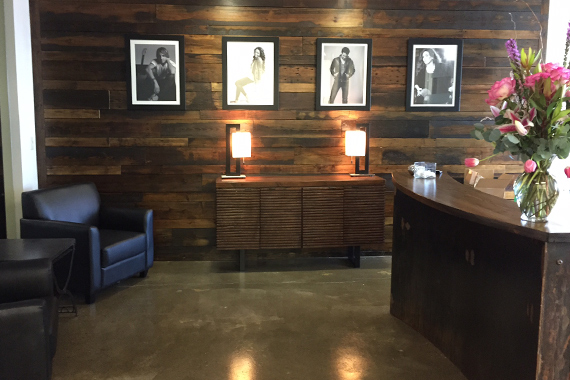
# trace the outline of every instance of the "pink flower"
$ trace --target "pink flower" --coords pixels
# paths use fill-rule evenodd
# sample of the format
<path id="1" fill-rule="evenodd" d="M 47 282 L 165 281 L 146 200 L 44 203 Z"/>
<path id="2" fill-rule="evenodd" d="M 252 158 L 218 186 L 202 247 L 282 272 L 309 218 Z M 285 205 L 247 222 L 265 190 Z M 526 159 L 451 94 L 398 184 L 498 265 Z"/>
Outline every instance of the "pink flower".
<path id="1" fill-rule="evenodd" d="M 570 167 L 566 167 L 564 170 L 565 175 L 566 173 L 567 178 L 570 178 Z"/>
<path id="2" fill-rule="evenodd" d="M 475 167 L 479 164 L 479 160 L 476 158 L 466 158 L 465 161 L 465 166 L 468 167 Z"/>
<path id="3" fill-rule="evenodd" d="M 518 107 L 514 111 L 507 109 L 503 117 L 510 119 L 512 122 L 508 124 L 503 124 L 498 127 L 501 133 L 516 132 L 523 136 L 527 135 L 529 131 L 530 127 L 534 126 L 534 123 L 532 121 L 536 116 L 536 110 L 534 107 L 529 111 L 528 115 L 525 115 L 522 119 L 515 113 L 520 111 Z"/>
<path id="4" fill-rule="evenodd" d="M 528 134 L 528 130 L 523 125 L 520 121 L 515 121 L 515 125 L 516 131 L 517 131 L 519 135 L 524 136 Z"/>
<path id="5" fill-rule="evenodd" d="M 529 159 L 529 160 L 526 161 L 524 165 L 524 171 L 527 173 L 532 173 L 536 171 L 537 167 L 537 163 L 534 161 Z"/>
<path id="6" fill-rule="evenodd" d="M 503 80 L 498 81 L 488 90 L 489 98 L 485 100 L 487 104 L 491 106 L 495 106 L 503 100 L 507 98 L 515 92 L 515 80 L 509 77 L 501 79 Z"/>

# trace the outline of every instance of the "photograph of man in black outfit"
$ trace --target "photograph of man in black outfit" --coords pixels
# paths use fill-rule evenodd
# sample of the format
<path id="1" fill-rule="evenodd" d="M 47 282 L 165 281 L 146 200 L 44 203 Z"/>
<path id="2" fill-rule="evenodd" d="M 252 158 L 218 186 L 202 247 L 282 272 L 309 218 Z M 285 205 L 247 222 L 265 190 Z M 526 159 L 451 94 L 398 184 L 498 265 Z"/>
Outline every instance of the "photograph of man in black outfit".
<path id="1" fill-rule="evenodd" d="M 342 97 L 342 104 L 348 104 L 349 80 L 355 73 L 355 67 L 351 58 L 349 57 L 350 51 L 348 47 L 343 47 L 340 56 L 333 59 L 330 68 L 330 73 L 335 78 L 332 86 L 329 101 L 329 105 L 334 103 L 338 93 L 341 89 Z"/>
<path id="2" fill-rule="evenodd" d="M 317 47 L 316 110 L 370 110 L 370 98 L 372 51 L 372 39 L 332 38 L 317 38 Z"/>

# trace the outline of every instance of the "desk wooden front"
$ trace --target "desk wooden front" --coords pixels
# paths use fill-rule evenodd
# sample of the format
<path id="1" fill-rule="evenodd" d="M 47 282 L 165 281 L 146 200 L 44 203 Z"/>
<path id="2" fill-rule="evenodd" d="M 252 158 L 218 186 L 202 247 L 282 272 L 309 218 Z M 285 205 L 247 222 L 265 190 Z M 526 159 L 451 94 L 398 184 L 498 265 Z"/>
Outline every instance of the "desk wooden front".
<path id="1" fill-rule="evenodd" d="M 568 380 L 570 373 L 570 221 L 564 218 L 540 224 L 521 221 L 519 209 L 514 202 L 485 194 L 457 182 L 445 174 L 438 178 L 429 180 L 415 179 L 406 172 L 392 174 L 395 187 L 391 303 L 391 313 L 421 333 L 439 348 L 471 380 Z"/>

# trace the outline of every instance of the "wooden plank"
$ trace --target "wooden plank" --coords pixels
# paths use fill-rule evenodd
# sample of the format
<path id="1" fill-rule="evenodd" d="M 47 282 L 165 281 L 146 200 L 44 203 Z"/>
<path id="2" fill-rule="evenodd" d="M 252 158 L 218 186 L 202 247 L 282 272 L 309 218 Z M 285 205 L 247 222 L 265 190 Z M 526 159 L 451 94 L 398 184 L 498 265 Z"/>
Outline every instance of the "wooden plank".
<path id="1" fill-rule="evenodd" d="M 96 81 L 102 79 L 109 81 L 126 81 L 126 66 L 124 62 L 109 61 L 105 62 L 68 61 L 42 61 L 42 68 L 43 78 L 50 80 L 59 80 Z"/>
<path id="2" fill-rule="evenodd" d="M 188 146 L 188 139 L 182 138 L 109 138 L 109 146 L 147 146 L 172 147 L 181 147 Z"/>
<path id="3" fill-rule="evenodd" d="M 359 10 L 308 9 L 304 8 L 295 9 L 230 7 L 203 7 L 168 5 L 156 5 L 157 19 L 165 21 L 185 21 L 191 23 L 215 23 L 248 24 L 247 20 L 256 20 L 257 23 L 272 23 L 278 20 L 282 23 L 307 23 L 313 26 L 343 28 L 363 27 L 363 12 Z"/>
<path id="4" fill-rule="evenodd" d="M 121 175 L 121 166 L 47 166 L 47 175 Z"/>
<path id="5" fill-rule="evenodd" d="M 52 147 L 63 146 L 86 147 L 109 147 L 109 139 L 105 138 L 87 138 L 73 137 L 69 138 L 61 137 L 49 137 L 45 139 L 46 146 Z"/>
<path id="6" fill-rule="evenodd" d="M 49 90 L 45 89 L 43 92 L 44 106 L 47 108 L 72 109 L 110 109 L 110 100 L 109 91 L 101 90 L 96 91 L 78 90 L 71 91 L 69 90 Z"/>
<path id="7" fill-rule="evenodd" d="M 104 3 L 100 4 L 80 2 L 64 2 L 60 1 L 40 0 L 40 13 L 42 18 L 48 18 L 59 23 L 64 24 L 70 21 L 77 21 L 78 14 L 82 16 L 87 20 L 94 22 L 120 22 L 133 24 L 147 22 L 154 22 L 156 17 L 155 12 L 156 7 L 152 4 L 114 4 L 112 7 Z"/>
<path id="8" fill-rule="evenodd" d="M 390 10 L 368 11 L 367 18 L 364 23 L 364 27 L 387 28 L 391 28 L 395 29 L 404 28 L 445 29 L 475 29 L 512 30 L 513 26 L 511 19 L 518 25 L 525 24 L 525 29 L 532 30 L 539 30 L 539 26 L 531 12 L 523 12 L 469 11 L 461 12 L 459 18 L 457 10 L 432 10 L 419 12 L 405 9 L 407 10 Z"/>
<path id="9" fill-rule="evenodd" d="M 471 11 L 475 10 L 498 11 L 527 11 L 527 3 L 535 12 L 540 13 L 541 0 L 536 0 L 530 1 L 525 4 L 516 2 L 514 3 L 506 3 L 502 1 L 459 1 L 451 3 L 447 1 L 440 1 L 418 2 L 414 0 L 400 0 L 397 5 L 402 9 L 417 10 L 415 11 L 434 10 Z M 377 1 L 371 0 L 338 0 L 334 1 L 328 0 L 283 0 L 283 7 L 330 8 L 369 9 L 393 9 L 395 4 L 388 2 Z"/>
<path id="10" fill-rule="evenodd" d="M 125 40 L 123 35 L 103 33 L 89 33 L 67 32 L 46 32 L 42 34 L 41 45 L 43 51 L 85 51 L 89 53 L 96 52 L 120 53 L 124 51 L 125 44 Z M 124 61 L 124 53 L 123 58 Z"/>
<path id="11" fill-rule="evenodd" d="M 80 109 L 44 109 L 44 118 L 47 119 L 96 119 L 100 118 L 100 110 Z"/>

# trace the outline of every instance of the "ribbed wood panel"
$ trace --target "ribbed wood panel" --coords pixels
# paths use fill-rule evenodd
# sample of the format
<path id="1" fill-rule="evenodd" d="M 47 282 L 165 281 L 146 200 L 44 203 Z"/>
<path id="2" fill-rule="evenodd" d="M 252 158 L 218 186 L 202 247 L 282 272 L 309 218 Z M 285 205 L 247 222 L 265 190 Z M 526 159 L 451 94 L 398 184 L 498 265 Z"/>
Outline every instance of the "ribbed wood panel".
<path id="1" fill-rule="evenodd" d="M 260 248 L 301 248 L 302 241 L 301 228 L 302 198 L 302 188 L 263 188 L 261 191 L 261 227 Z"/>
<path id="2" fill-rule="evenodd" d="M 307 248 L 318 247 L 338 247 L 343 245 L 343 198 L 344 190 L 341 188 L 328 188 L 312 187 L 303 189 L 303 247 Z"/>
<path id="3" fill-rule="evenodd" d="M 385 185 L 377 186 L 348 187 L 344 189 L 344 245 L 350 245 L 375 244 L 381 244 L 384 240 L 385 204 Z"/>
<path id="4" fill-rule="evenodd" d="M 217 189 L 216 193 L 217 239 L 217 247 L 219 250 L 236 249 L 258 249 L 260 238 L 260 189 L 242 189 L 238 190 L 230 189 Z"/>

